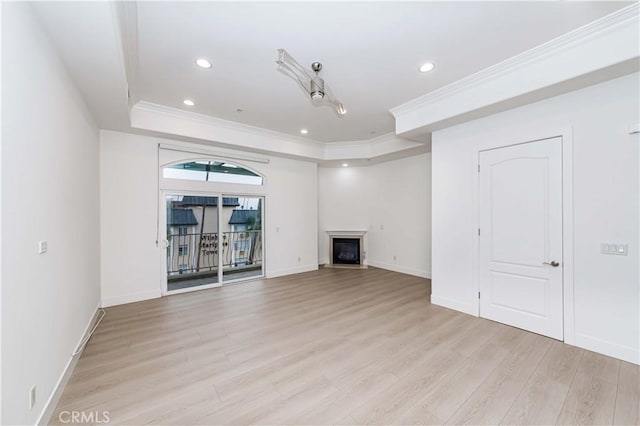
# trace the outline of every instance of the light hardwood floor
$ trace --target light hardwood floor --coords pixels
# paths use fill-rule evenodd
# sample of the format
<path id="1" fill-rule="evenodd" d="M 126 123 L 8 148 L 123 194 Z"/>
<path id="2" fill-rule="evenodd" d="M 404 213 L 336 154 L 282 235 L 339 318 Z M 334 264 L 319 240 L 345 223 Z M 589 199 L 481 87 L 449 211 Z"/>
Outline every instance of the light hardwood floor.
<path id="1" fill-rule="evenodd" d="M 84 351 L 51 421 L 58 424 L 60 411 L 108 412 L 112 424 L 293 424 L 316 425 L 339 424 L 639 424 L 639 367 L 504 325 L 459 313 L 429 304 L 430 281 L 370 267 L 366 270 L 330 269 L 185 294 L 107 309 L 107 316 Z"/>

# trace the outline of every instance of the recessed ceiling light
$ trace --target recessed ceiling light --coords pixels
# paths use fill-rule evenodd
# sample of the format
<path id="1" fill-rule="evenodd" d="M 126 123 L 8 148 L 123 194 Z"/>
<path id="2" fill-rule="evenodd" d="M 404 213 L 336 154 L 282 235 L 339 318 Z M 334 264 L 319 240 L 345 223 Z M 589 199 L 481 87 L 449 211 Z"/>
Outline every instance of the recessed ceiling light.
<path id="1" fill-rule="evenodd" d="M 195 105 L 194 101 L 189 99 L 186 99 L 183 101 L 184 105 L 190 106 L 194 106 Z"/>
<path id="2" fill-rule="evenodd" d="M 429 62 L 422 64 L 419 69 L 420 72 L 425 73 L 430 71 L 434 69 L 435 67 L 436 66 L 432 63 Z"/>
<path id="3" fill-rule="evenodd" d="M 301 129 L 300 132 L 302 134 L 308 134 L 308 130 L 306 129 Z"/>
<path id="4" fill-rule="evenodd" d="M 342 167 L 348 167 L 348 163 L 344 163 L 343 162 Z"/>
<path id="5" fill-rule="evenodd" d="M 195 62 L 198 66 L 205 69 L 209 69 L 212 67 L 212 63 L 208 60 L 204 58 L 197 58 Z"/>

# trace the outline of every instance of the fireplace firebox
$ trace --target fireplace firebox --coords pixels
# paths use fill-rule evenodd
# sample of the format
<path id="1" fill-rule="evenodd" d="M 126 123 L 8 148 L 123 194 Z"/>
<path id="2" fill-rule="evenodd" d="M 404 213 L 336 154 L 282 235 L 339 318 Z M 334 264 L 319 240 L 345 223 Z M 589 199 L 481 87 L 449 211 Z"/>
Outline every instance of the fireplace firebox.
<path id="1" fill-rule="evenodd" d="M 360 254 L 361 250 L 360 245 L 360 238 L 344 238 L 334 237 L 332 240 L 332 251 L 333 257 L 332 262 L 333 264 L 354 265 L 358 265 L 361 263 Z"/>
<path id="2" fill-rule="evenodd" d="M 362 269 L 367 268 L 366 251 L 367 245 L 365 235 L 367 230 L 327 230 L 328 237 L 327 241 L 328 257 L 325 266 L 329 267 L 344 268 L 355 268 Z"/>

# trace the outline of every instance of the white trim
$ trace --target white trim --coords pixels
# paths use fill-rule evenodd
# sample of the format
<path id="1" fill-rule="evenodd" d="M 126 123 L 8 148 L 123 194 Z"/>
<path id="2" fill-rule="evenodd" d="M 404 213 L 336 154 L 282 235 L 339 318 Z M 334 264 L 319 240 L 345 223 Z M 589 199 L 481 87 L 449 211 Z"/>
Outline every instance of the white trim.
<path id="1" fill-rule="evenodd" d="M 1 162 L 3 149 L 2 148 L 3 143 L 2 141 L 3 137 L 2 136 L 3 132 L 1 131 L 2 125 L 2 109 L 0 106 L 0 200 L 2 200 L 2 179 L 3 181 L 2 166 L 3 162 Z M 5 364 L 2 363 L 2 327 L 0 327 L 0 424 L 2 420 L 2 388 L 1 384 L 3 383 L 2 378 L 2 370 L 1 366 Z M 2 275 L 2 244 L 0 244 L 0 319 L 3 317 L 2 312 Z M 0 205 L 0 241 L 2 241 L 2 209 Z M 2 99 L 2 68 L 0 65 L 0 99 Z M 0 24 L 2 21 L 2 5 L 0 5 Z M 0 46 L 2 46 L 2 32 L 0 29 Z M 6 138 L 4 144 L 6 150 Z"/>
<path id="2" fill-rule="evenodd" d="M 562 93 L 561 83 L 568 83 L 573 79 L 615 66 L 638 57 L 637 47 L 639 3 L 635 3 L 613 13 L 531 49 L 394 108 L 390 110 L 396 119 L 396 134 L 402 134 L 432 127 L 455 117 L 461 117 L 534 92 L 556 85 L 557 93 L 545 93 L 546 98 Z M 511 108 L 507 104 L 501 109 L 491 109 L 490 114 Z M 459 119 L 460 123 L 473 117 Z"/>
<path id="3" fill-rule="evenodd" d="M 189 154 L 210 156 L 222 160 L 230 160 L 235 161 L 235 160 L 256 162 L 266 164 L 270 163 L 269 158 L 259 157 L 255 157 L 247 155 L 240 155 L 209 150 L 205 148 L 201 149 L 197 148 L 185 148 L 184 146 L 161 143 L 159 145 L 159 149 Z M 159 165 L 163 167 L 183 160 L 176 160 L 176 161 Z"/>
<path id="4" fill-rule="evenodd" d="M 418 269 L 401 265 L 391 264 L 377 261 L 373 260 L 369 260 L 368 265 L 371 266 L 376 267 L 387 270 L 429 279 L 431 278 L 431 272 L 426 270 Z"/>
<path id="5" fill-rule="evenodd" d="M 323 154 L 324 147 L 321 142 L 244 124 L 165 106 L 144 101 L 140 101 L 132 107 L 130 113 L 131 127 L 185 137 L 208 141 L 218 146 L 222 145 L 236 149 L 247 149 L 259 152 L 273 152 L 311 160 L 318 158 Z"/>
<path id="6" fill-rule="evenodd" d="M 113 2 L 111 6 L 114 12 L 115 17 L 114 21 L 117 28 L 115 32 L 121 47 L 121 58 L 124 70 L 128 93 L 128 104 L 131 105 L 138 101 L 137 90 L 137 83 L 139 72 L 139 50 L 137 4 L 136 2 Z"/>
<path id="7" fill-rule="evenodd" d="M 51 418 L 69 380 L 73 372 L 78 361 L 82 355 L 84 348 L 75 356 L 71 355 L 64 369 L 52 391 L 47 401 L 44 405 L 43 409 L 36 423 L 38 425 L 46 425 L 51 423 Z M 100 308 L 100 303 L 99 303 L 79 339 L 78 344 L 74 346 L 74 350 L 78 347 L 88 333 L 89 333 L 98 317 L 98 313 Z"/>
<path id="8" fill-rule="evenodd" d="M 152 291 L 147 291 L 139 292 L 112 297 L 102 299 L 102 307 L 107 307 L 131 303 L 153 299 L 160 298 L 162 295 L 160 290 L 156 290 Z"/>
<path id="9" fill-rule="evenodd" d="M 264 265 L 264 261 L 261 268 L 262 272 L 260 275 L 248 276 L 247 276 L 230 280 L 224 281 L 224 269 L 223 272 L 223 279 L 222 286 L 225 286 L 235 284 L 239 284 L 252 281 L 264 279 L 266 278 L 264 271 L 265 270 Z"/>
<path id="10" fill-rule="evenodd" d="M 472 247 L 472 257 L 471 261 L 472 271 L 472 280 L 471 287 L 474 291 L 472 295 L 473 316 L 480 317 L 480 298 L 475 296 L 480 290 L 480 282 L 479 277 L 480 271 L 479 258 L 480 250 L 479 237 L 476 230 L 480 228 L 479 199 L 480 185 L 479 172 L 476 171 L 480 163 L 480 155 L 481 149 L 473 151 L 472 163 L 468 165 L 474 172 L 473 189 L 472 193 L 473 219 L 473 228 L 471 229 Z"/>
<path id="11" fill-rule="evenodd" d="M 398 153 L 415 148 L 424 147 L 424 143 L 405 139 L 397 136 L 394 131 L 371 139 L 361 140 L 324 143 L 324 149 L 323 156 L 317 160 L 325 162 L 348 160 L 369 159 L 378 158 L 393 153 Z"/>
<path id="12" fill-rule="evenodd" d="M 189 287 L 168 291 L 163 292 L 162 297 L 170 296 L 178 294 L 187 293 L 196 291 L 205 290 L 223 287 L 223 284 L 216 282 L 211 284 L 201 285 Z M 164 272 L 166 276 L 166 269 Z"/>
<path id="13" fill-rule="evenodd" d="M 563 175 L 562 179 L 563 189 L 563 264 L 563 289 L 564 295 L 563 306 L 564 342 L 573 345 L 575 341 L 575 307 L 574 290 L 575 286 L 574 279 L 574 234 L 573 211 L 574 204 L 573 199 L 573 129 L 570 125 L 562 131 L 562 158 Z"/>
<path id="14" fill-rule="evenodd" d="M 306 137 L 301 137 L 231 121 L 140 100 L 130 109 L 131 127 L 206 141 L 215 146 L 246 150 L 262 153 L 267 153 L 299 159 L 306 161 L 325 162 L 348 160 L 359 160 L 366 161 L 376 158 L 381 159 L 393 154 L 402 157 L 412 155 L 414 150 L 426 148 L 424 141 L 409 140 L 398 136 L 392 132 L 369 139 L 361 140 L 333 142 L 322 142 Z M 195 152 L 207 150 L 205 145 L 203 148 L 194 148 Z M 251 161 L 265 162 L 264 158 Z M 218 155 L 214 151 L 211 155 Z"/>
<path id="15" fill-rule="evenodd" d="M 285 269 L 270 271 L 266 271 L 266 278 L 269 279 L 288 275 L 314 271 L 319 269 L 319 266 L 316 264 L 311 264 L 309 265 L 305 265 L 293 268 Z"/>
<path id="16" fill-rule="evenodd" d="M 437 305 L 471 315 L 477 317 L 477 311 L 472 303 L 466 303 L 456 300 L 431 294 L 431 302 L 433 305 Z"/>
<path id="17" fill-rule="evenodd" d="M 574 345 L 582 348 L 603 354 L 635 364 L 640 364 L 640 351 L 636 348 L 618 344 L 591 336 L 579 333 L 575 333 L 575 340 Z"/>
<path id="18" fill-rule="evenodd" d="M 134 107 L 138 111 L 153 112 L 162 115 L 166 118 L 174 118 L 215 127 L 229 130 L 247 135 L 263 137 L 267 136 L 284 139 L 311 146 L 317 146 L 323 144 L 312 139 L 295 136 L 259 127 L 223 119 L 194 112 L 145 101 L 139 101 Z"/>
<path id="19" fill-rule="evenodd" d="M 325 232 L 330 236 L 355 236 L 360 237 L 365 235 L 368 231 L 366 230 L 355 230 L 351 231 L 341 230 L 326 230 Z"/>
<path id="20" fill-rule="evenodd" d="M 574 278 L 573 274 L 574 264 L 573 243 L 574 239 L 573 227 L 573 133 L 571 125 L 558 130 L 522 129 L 516 129 L 512 132 L 495 136 L 485 133 L 481 137 L 482 141 L 473 153 L 474 162 L 470 166 L 474 169 L 473 188 L 473 211 L 474 221 L 470 230 L 473 239 L 472 260 L 472 286 L 475 294 L 480 291 L 479 272 L 479 237 L 477 233 L 479 227 L 479 173 L 475 172 L 479 163 L 479 155 L 481 151 L 559 137 L 562 141 L 562 173 L 563 191 L 562 196 L 563 216 L 563 341 L 568 344 L 574 344 L 575 329 L 574 312 Z M 478 298 L 473 298 L 472 306 L 475 317 L 480 315 L 480 302 Z"/>

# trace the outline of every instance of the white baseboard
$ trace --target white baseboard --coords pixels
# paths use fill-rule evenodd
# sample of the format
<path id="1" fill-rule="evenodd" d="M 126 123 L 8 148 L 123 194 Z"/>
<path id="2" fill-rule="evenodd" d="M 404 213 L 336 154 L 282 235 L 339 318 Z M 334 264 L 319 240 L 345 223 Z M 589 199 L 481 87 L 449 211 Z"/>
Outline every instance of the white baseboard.
<path id="1" fill-rule="evenodd" d="M 581 334 L 576 332 L 574 345 L 579 347 L 599 353 L 619 359 L 635 364 L 640 364 L 640 352 L 638 348 L 634 348 L 604 340 L 592 336 Z"/>
<path id="2" fill-rule="evenodd" d="M 395 264 L 391 264 L 368 259 L 368 265 L 371 266 L 389 270 L 392 271 L 420 277 L 425 278 L 431 278 L 431 274 L 430 271 L 422 270 L 404 266 Z"/>
<path id="3" fill-rule="evenodd" d="M 159 298 L 162 296 L 161 291 L 159 290 L 134 293 L 115 297 L 103 298 L 102 303 L 102 307 L 106 307 L 125 304 L 130 303 L 152 299 Z"/>
<path id="4" fill-rule="evenodd" d="M 47 425 L 51 423 L 51 418 L 69 380 L 82 353 L 82 350 L 78 355 L 74 356 L 71 355 L 69 360 L 55 386 L 52 392 L 44 406 L 36 424 L 39 425 Z M 95 324 L 96 319 L 97 320 L 100 307 L 100 303 L 98 305 L 79 339 L 77 345 L 72 349 L 76 349 Z"/>
<path id="5" fill-rule="evenodd" d="M 310 265 L 305 265 L 293 268 L 279 270 L 271 271 L 267 271 L 266 275 L 268 279 L 269 278 L 273 278 L 288 275 L 306 272 L 318 270 L 318 264 L 312 264 Z"/>
<path id="6" fill-rule="evenodd" d="M 432 304 L 458 311 L 477 317 L 479 313 L 475 311 L 473 304 L 464 302 L 457 300 L 442 297 L 432 294 L 431 297 L 431 302 Z"/>

